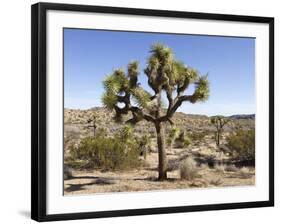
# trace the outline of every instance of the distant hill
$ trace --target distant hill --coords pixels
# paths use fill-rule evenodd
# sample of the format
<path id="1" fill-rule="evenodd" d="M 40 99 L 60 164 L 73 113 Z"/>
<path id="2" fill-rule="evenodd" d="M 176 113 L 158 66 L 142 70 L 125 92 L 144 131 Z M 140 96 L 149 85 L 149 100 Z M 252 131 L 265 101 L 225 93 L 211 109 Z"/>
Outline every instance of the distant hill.
<path id="1" fill-rule="evenodd" d="M 255 114 L 239 114 L 237 115 L 233 115 L 228 117 L 228 118 L 233 119 L 255 119 Z"/>
<path id="2" fill-rule="evenodd" d="M 71 131 L 78 128 L 87 127 L 92 115 L 95 114 L 97 122 L 97 126 L 109 129 L 110 132 L 114 132 L 123 126 L 123 124 L 115 123 L 113 119 L 114 115 L 114 112 L 112 112 L 103 107 L 96 107 L 84 110 L 78 109 L 64 109 L 64 123 Z M 210 117 L 206 115 L 190 114 L 186 114 L 182 112 L 176 112 L 172 119 L 175 125 L 183 130 L 190 131 L 207 131 L 214 130 L 214 127 L 210 123 Z M 243 127 L 248 128 L 255 128 L 255 114 L 247 115 L 234 115 L 227 117 L 234 121 L 225 126 L 225 132 L 233 128 L 238 124 Z M 140 121 L 135 127 L 135 131 L 140 132 L 145 132 L 154 133 L 154 128 L 152 123 L 144 121 Z M 130 118 L 130 115 L 124 116 L 124 122 Z M 167 129 L 171 126 L 167 123 Z"/>

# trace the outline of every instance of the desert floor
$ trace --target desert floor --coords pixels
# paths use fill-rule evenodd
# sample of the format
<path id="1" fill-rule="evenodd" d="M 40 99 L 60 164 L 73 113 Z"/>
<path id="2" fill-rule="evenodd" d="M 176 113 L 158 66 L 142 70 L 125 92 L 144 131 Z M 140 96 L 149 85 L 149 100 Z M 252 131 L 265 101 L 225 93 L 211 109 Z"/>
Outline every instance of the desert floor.
<path id="1" fill-rule="evenodd" d="M 148 153 L 146 158 L 144 161 L 144 166 L 138 170 L 109 172 L 95 171 L 72 171 L 72 177 L 64 181 L 64 195 L 81 195 L 97 193 L 114 192 L 128 192 L 137 191 L 160 190 L 176 189 L 199 188 L 205 188 L 255 185 L 255 171 L 254 167 L 232 168 L 226 165 L 217 165 L 213 167 L 210 167 L 206 164 L 201 164 L 198 168 L 198 177 L 192 180 L 180 180 L 179 163 L 186 158 L 191 156 L 191 157 L 208 155 L 211 153 L 220 153 L 218 152 L 210 152 L 208 147 L 201 146 L 197 148 L 193 148 L 189 150 L 183 149 L 173 149 L 167 152 L 168 166 L 168 180 L 161 182 L 157 180 L 158 171 L 157 173 L 158 155 L 156 151 Z"/>

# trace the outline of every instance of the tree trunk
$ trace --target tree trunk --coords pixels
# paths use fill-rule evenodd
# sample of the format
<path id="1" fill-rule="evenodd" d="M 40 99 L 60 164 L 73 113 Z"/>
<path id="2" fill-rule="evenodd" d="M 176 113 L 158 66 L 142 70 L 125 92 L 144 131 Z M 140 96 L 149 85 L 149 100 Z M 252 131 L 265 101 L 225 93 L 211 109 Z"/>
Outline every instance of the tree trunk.
<path id="1" fill-rule="evenodd" d="M 171 139 L 171 142 L 169 146 L 169 150 L 171 153 L 174 143 L 174 139 Z"/>
<path id="2" fill-rule="evenodd" d="M 167 164 L 166 160 L 165 143 L 165 134 L 164 129 L 161 123 L 156 123 L 155 126 L 157 134 L 158 155 L 158 170 L 159 174 L 158 178 L 159 180 L 163 180 L 167 179 Z"/>
<path id="3" fill-rule="evenodd" d="M 219 148 L 220 144 L 220 134 L 221 136 L 220 131 L 218 131 L 217 140 L 217 145 Z"/>
<path id="4" fill-rule="evenodd" d="M 220 132 L 218 129 L 217 132 L 215 134 L 215 141 L 217 146 L 219 147 L 220 145 Z"/>

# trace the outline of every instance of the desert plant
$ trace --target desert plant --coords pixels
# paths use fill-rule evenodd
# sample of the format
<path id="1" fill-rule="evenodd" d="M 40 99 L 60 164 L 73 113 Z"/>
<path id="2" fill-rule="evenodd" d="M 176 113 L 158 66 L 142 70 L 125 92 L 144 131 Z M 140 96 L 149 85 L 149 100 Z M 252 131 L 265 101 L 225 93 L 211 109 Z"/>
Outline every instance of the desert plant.
<path id="1" fill-rule="evenodd" d="M 95 137 L 104 137 L 108 136 L 108 132 L 106 128 L 102 127 L 99 128 L 98 127 L 95 133 Z"/>
<path id="2" fill-rule="evenodd" d="M 183 148 L 184 147 L 184 143 L 185 131 L 181 131 L 178 136 L 175 140 L 175 144 L 177 148 Z"/>
<path id="3" fill-rule="evenodd" d="M 250 169 L 247 167 L 244 167 L 240 168 L 240 173 L 246 173 L 244 174 L 250 173 Z"/>
<path id="4" fill-rule="evenodd" d="M 147 151 L 148 153 L 151 143 L 151 139 L 148 135 L 144 135 L 138 138 L 136 138 L 136 142 L 137 142 L 140 153 L 140 155 L 144 157 L 144 159 L 146 159 Z"/>
<path id="5" fill-rule="evenodd" d="M 170 129 L 170 131 L 168 135 L 167 141 L 166 141 L 170 149 L 171 152 L 172 148 L 172 147 L 176 138 L 178 138 L 180 133 L 180 129 L 174 126 Z"/>
<path id="6" fill-rule="evenodd" d="M 119 131 L 116 136 L 118 139 L 119 137 L 121 141 L 125 142 L 132 141 L 133 139 L 133 128 L 131 124 L 126 124 L 128 125 L 123 126 Z"/>
<path id="7" fill-rule="evenodd" d="M 235 132 L 231 134 L 226 138 L 227 142 L 227 146 L 232 152 L 232 156 L 237 159 L 242 160 L 254 160 L 255 158 L 255 131 L 254 129 L 248 130 L 244 130 L 240 129 Z"/>
<path id="8" fill-rule="evenodd" d="M 73 170 L 69 167 L 65 165 L 64 166 L 64 170 L 63 168 L 64 176 L 64 180 L 65 180 L 69 179 L 73 177 Z"/>
<path id="9" fill-rule="evenodd" d="M 186 135 L 185 131 L 181 131 L 177 138 L 174 140 L 176 147 L 181 148 L 182 148 L 186 147 L 192 143 L 192 142 L 188 135 Z"/>
<path id="10" fill-rule="evenodd" d="M 137 60 L 128 64 L 127 74 L 121 69 L 116 70 L 104 80 L 104 84 L 105 92 L 102 98 L 103 104 L 109 109 L 115 111 L 115 120 L 121 122 L 123 115 L 131 114 L 133 116 L 126 122 L 133 124 L 143 120 L 153 123 L 157 134 L 158 156 L 158 179 L 161 180 L 167 179 L 167 165 L 165 147 L 165 132 L 163 124 L 165 122 L 173 123 L 171 119 L 178 108 L 185 102 L 195 103 L 199 101 L 204 101 L 208 99 L 209 93 L 209 85 L 207 76 L 200 76 L 196 70 L 187 66 L 180 61 L 175 59 L 171 49 L 161 44 L 154 44 L 151 49 L 147 65 L 144 72 L 148 78 L 148 83 L 154 93 L 152 94 L 141 87 L 138 81 L 139 72 Z M 163 108 L 162 93 L 165 93 L 168 100 L 168 107 L 164 110 Z M 191 84 L 195 84 L 195 89 L 193 93 L 185 96 L 185 92 Z"/>
<path id="11" fill-rule="evenodd" d="M 97 117 L 96 113 L 93 112 L 90 117 L 87 121 L 88 126 L 87 124 L 87 126 L 88 128 L 93 127 L 94 131 L 94 136 L 96 136 L 97 122 Z"/>
<path id="12" fill-rule="evenodd" d="M 189 136 L 190 135 L 186 135 L 185 137 L 184 135 L 184 147 L 185 147 L 189 146 L 192 142 L 192 141 Z"/>
<path id="13" fill-rule="evenodd" d="M 139 153 L 138 149 L 134 143 L 122 141 L 119 137 L 84 137 L 81 141 L 77 147 L 73 147 L 71 151 L 70 150 L 72 160 L 76 166 L 80 165 L 80 169 L 84 167 L 93 169 L 94 168 L 109 170 L 126 169 L 134 167 L 138 167 L 140 165 L 138 157 L 139 157 Z M 82 163 L 77 163 L 77 161 L 82 161 Z"/>
<path id="14" fill-rule="evenodd" d="M 189 157 L 183 161 L 180 165 L 180 178 L 186 180 L 191 180 L 199 176 L 199 168 L 197 166 L 196 162 L 190 157 Z"/>
<path id="15" fill-rule="evenodd" d="M 221 164 L 216 164 L 215 167 L 214 167 L 217 172 L 219 172 L 224 173 L 225 171 L 225 165 Z"/>
<path id="16" fill-rule="evenodd" d="M 239 169 L 234 165 L 227 165 L 226 167 L 225 165 L 224 171 L 229 172 L 237 172 Z"/>
<path id="17" fill-rule="evenodd" d="M 223 184 L 223 183 L 222 179 L 218 177 L 219 178 L 214 179 L 213 178 L 210 182 L 211 185 L 218 186 L 222 184 Z"/>
<path id="18" fill-rule="evenodd" d="M 188 135 L 190 138 L 192 142 L 198 142 L 202 141 L 207 134 L 207 133 L 206 131 L 203 131 L 199 132 L 192 132 L 188 134 L 190 135 Z"/>
<path id="19" fill-rule="evenodd" d="M 229 120 L 222 116 L 215 116 L 211 117 L 211 123 L 214 127 L 215 125 L 216 130 L 215 134 L 216 144 L 219 148 L 220 144 L 220 141 L 223 130 L 223 128 L 229 121 Z"/>

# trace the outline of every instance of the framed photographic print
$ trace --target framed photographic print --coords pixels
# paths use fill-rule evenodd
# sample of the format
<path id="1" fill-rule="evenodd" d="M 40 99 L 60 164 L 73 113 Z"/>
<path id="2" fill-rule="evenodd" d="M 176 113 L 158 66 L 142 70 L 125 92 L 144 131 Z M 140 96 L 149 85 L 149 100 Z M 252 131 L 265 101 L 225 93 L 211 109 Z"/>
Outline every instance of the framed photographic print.
<path id="1" fill-rule="evenodd" d="M 32 219 L 44 221 L 168 213 L 273 206 L 274 198 L 274 18 L 143 9 L 45 3 L 39 3 L 32 6 Z"/>

